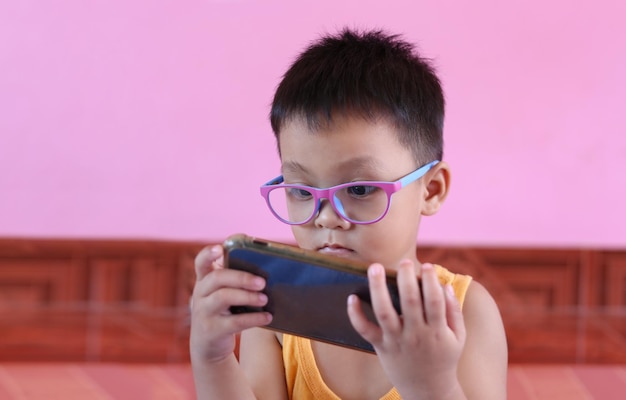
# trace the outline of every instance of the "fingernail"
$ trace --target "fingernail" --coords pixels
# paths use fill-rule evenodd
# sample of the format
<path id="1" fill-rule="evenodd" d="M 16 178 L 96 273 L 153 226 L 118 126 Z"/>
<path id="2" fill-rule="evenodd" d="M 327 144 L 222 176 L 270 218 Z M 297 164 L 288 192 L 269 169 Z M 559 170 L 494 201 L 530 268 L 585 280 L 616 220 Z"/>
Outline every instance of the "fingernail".
<path id="1" fill-rule="evenodd" d="M 422 265 L 422 270 L 431 270 L 433 269 L 433 265 L 429 263 L 425 263 L 423 264 Z"/>
<path id="2" fill-rule="evenodd" d="M 220 245 L 215 245 L 210 248 L 210 254 L 213 256 L 215 256 L 219 254 L 220 250 Z"/>
<path id="3" fill-rule="evenodd" d="M 355 303 L 356 302 L 356 298 L 357 296 L 353 294 L 351 294 L 350 296 L 349 294 L 347 301 L 349 306 Z"/>
<path id="4" fill-rule="evenodd" d="M 379 264 L 372 264 L 369 269 L 368 271 L 369 275 L 373 277 L 382 275 L 383 273 L 384 275 L 384 268 Z"/>
<path id="5" fill-rule="evenodd" d="M 255 277 L 254 276 L 252 283 L 255 289 L 262 289 L 265 285 L 265 280 L 261 277 L 257 277 L 259 276 Z"/>
<path id="6" fill-rule="evenodd" d="M 445 287 L 446 292 L 450 297 L 455 298 L 455 293 L 453 288 L 451 284 L 446 284 Z"/>

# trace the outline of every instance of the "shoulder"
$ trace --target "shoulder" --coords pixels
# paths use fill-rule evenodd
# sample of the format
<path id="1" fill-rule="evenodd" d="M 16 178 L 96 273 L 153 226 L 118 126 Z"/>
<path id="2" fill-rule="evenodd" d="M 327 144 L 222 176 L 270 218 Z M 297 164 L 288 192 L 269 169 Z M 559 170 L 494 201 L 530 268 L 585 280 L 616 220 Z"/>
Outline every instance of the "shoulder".
<path id="1" fill-rule="evenodd" d="M 469 386 L 469 393 L 483 385 L 482 391 L 487 388 L 490 395 L 481 398 L 504 398 L 506 394 L 506 381 L 508 358 L 508 351 L 505 332 L 499 309 L 495 301 L 486 288 L 478 282 L 473 280 L 468 288 L 463 309 L 464 320 L 467 334 L 465 346 L 459 366 L 459 377 L 464 387 Z"/>
<path id="2" fill-rule="evenodd" d="M 472 280 L 467 290 L 463 308 L 463 314 L 468 334 L 472 332 L 480 331 L 482 335 L 493 337 L 499 337 L 505 342 L 502 344 L 507 345 L 504 336 L 504 329 L 501 316 L 500 311 L 494 299 L 485 287 L 477 281 Z"/>
<path id="3" fill-rule="evenodd" d="M 498 306 L 493 298 L 486 288 L 479 282 L 473 279 L 468 286 L 465 301 L 466 301 L 465 305 L 469 310 L 467 311 L 478 311 L 474 309 L 483 309 L 483 308 L 487 311 L 495 312 L 499 314 Z"/>

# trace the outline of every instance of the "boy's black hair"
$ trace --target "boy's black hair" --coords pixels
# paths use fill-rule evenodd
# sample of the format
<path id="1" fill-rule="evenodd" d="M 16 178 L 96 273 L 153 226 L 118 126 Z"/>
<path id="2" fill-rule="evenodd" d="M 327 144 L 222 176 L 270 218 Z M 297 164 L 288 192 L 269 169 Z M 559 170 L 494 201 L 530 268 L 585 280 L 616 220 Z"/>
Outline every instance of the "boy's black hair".
<path id="1" fill-rule="evenodd" d="M 415 52 L 413 45 L 403 40 L 397 35 L 390 35 L 380 30 L 361 32 L 345 29 L 335 35 L 325 36 L 313 43 L 298 57 L 285 74 L 275 93 L 270 114 L 271 125 L 277 139 L 284 124 L 293 118 L 304 118 L 312 130 L 331 124 L 334 113 L 355 115 L 374 121 L 382 118 L 392 123 L 398 131 L 400 142 L 411 149 L 417 162 L 422 164 L 434 160 L 441 160 L 443 155 L 443 129 L 445 101 L 440 82 L 430 63 Z"/>

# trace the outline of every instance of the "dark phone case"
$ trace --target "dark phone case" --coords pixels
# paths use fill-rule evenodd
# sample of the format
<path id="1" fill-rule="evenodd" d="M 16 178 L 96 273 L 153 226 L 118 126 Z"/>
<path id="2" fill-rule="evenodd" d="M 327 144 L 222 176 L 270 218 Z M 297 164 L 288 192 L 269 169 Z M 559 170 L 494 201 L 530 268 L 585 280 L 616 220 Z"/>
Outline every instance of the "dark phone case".
<path id="1" fill-rule="evenodd" d="M 356 294 L 364 302 L 363 307 L 370 320 L 375 321 L 372 311 L 366 269 L 366 264 L 344 259 L 240 234 L 229 237 L 224 243 L 225 255 L 225 265 L 229 268 L 247 271 L 263 277 L 268 281 L 264 292 L 268 297 L 268 303 L 263 309 L 244 305 L 231 307 L 231 312 L 238 313 L 266 311 L 273 314 L 273 321 L 266 327 L 279 331 L 369 352 L 374 352 L 372 346 L 355 331 L 348 318 L 346 301 L 350 294 Z M 388 286 L 394 306 L 400 313 L 398 290 L 393 276 L 388 276 Z"/>

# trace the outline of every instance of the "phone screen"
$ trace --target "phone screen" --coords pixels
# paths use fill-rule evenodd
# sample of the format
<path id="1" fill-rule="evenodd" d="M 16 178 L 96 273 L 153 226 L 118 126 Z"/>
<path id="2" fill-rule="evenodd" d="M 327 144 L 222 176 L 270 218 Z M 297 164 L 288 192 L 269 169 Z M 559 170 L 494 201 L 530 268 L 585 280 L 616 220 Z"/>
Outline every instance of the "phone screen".
<path id="1" fill-rule="evenodd" d="M 267 282 L 264 292 L 268 297 L 268 304 L 262 308 L 243 306 L 232 307 L 230 312 L 237 313 L 252 312 L 264 310 L 273 314 L 273 320 L 267 327 L 279 331 L 361 350 L 373 352 L 373 347 L 354 330 L 347 315 L 347 299 L 350 294 L 356 294 L 363 302 L 363 307 L 370 320 L 375 321 L 371 306 L 367 275 L 341 271 L 325 266 L 243 248 L 229 249 L 227 259 L 229 268 L 247 271 L 265 278 Z M 388 283 L 394 305 L 399 313 L 399 300 L 396 284 Z"/>

